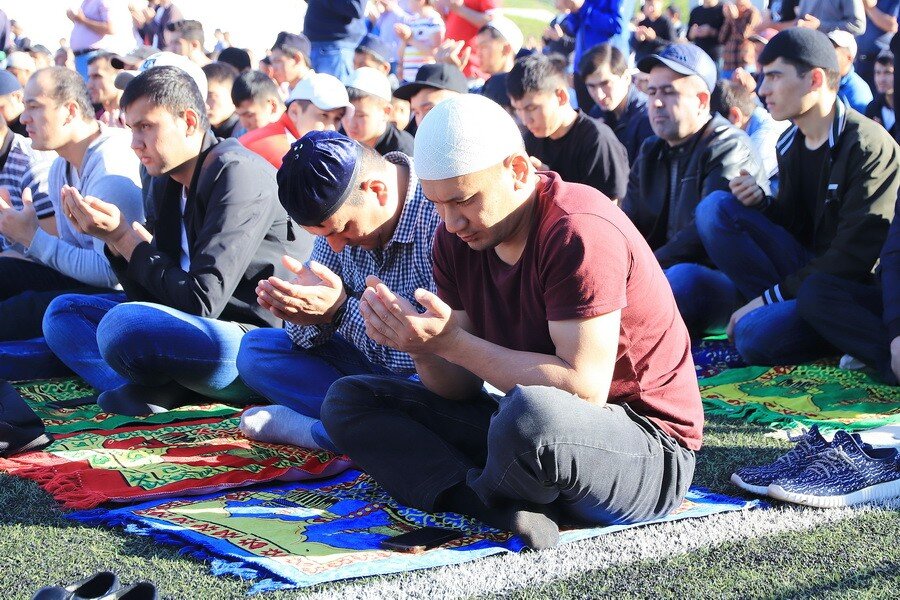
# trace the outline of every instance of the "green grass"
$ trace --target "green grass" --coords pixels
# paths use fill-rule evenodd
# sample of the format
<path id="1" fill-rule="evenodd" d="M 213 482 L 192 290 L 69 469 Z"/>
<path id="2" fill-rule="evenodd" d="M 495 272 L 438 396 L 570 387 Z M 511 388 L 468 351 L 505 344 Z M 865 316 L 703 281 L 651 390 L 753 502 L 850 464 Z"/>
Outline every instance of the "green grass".
<path id="1" fill-rule="evenodd" d="M 703 597 L 733 594 L 737 596 L 786 596 L 813 593 L 877 597 L 896 584 L 900 565 L 900 512 L 877 511 L 817 530 L 730 544 L 661 561 L 648 561 L 590 573 L 549 585 L 522 591 L 519 597 L 594 597 L 622 591 L 624 595 Z M 25 598 L 43 584 L 74 580 L 94 571 L 113 567 L 126 582 L 147 579 L 155 582 L 168 598 L 241 598 L 252 584 L 234 578 L 210 576 L 207 564 L 178 555 L 177 547 L 154 544 L 150 539 L 126 534 L 116 529 L 86 527 L 67 520 L 50 497 L 31 482 L 0 474 L 0 598 Z M 767 430 L 740 422 L 715 419 L 707 424 L 705 446 L 699 455 L 695 483 L 721 492 L 736 493 L 727 479 L 738 465 L 773 460 L 790 445 L 765 434 Z M 296 591 L 265 594 L 266 599 L 296 598 Z M 820 547 L 846 559 L 816 559 Z M 318 590 L 340 590 L 341 582 L 311 588 Z"/>

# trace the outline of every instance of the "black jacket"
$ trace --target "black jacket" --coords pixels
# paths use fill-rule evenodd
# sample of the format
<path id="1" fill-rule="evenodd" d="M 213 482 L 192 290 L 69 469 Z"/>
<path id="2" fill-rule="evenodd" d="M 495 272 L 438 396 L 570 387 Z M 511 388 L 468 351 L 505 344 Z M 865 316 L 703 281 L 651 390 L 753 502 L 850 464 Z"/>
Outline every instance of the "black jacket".
<path id="1" fill-rule="evenodd" d="M 625 146 L 630 164 L 634 165 L 643 142 L 654 135 L 647 113 L 647 97 L 632 85 L 625 100 L 626 106 L 620 119 L 613 111 L 603 111 L 597 106 L 592 109 L 591 116 L 600 119 L 612 129 L 621 143 Z"/>
<path id="2" fill-rule="evenodd" d="M 180 267 L 181 245 L 181 204 L 182 186 L 168 176 L 152 177 L 147 198 L 153 208 L 147 227 L 154 235 L 152 242 L 138 244 L 129 262 L 106 253 L 129 300 L 156 302 L 196 316 L 236 322 L 248 329 L 260 326 L 280 326 L 281 322 L 257 303 L 255 289 L 259 280 L 274 275 L 283 278 L 292 277 L 281 264 L 281 255 L 288 254 L 305 261 L 312 246 L 308 234 L 291 223 L 278 198 L 275 170 L 269 163 L 245 148 L 235 139 L 217 140 L 210 131 L 205 136 L 199 161 L 188 190 L 184 218 L 191 268 L 187 273 Z"/>
<path id="3" fill-rule="evenodd" d="M 865 112 L 865 116 L 884 126 L 882 111 L 883 108 L 893 109 L 887 105 L 885 97 L 881 94 L 877 94 L 875 98 L 867 107 Z M 889 128 L 885 127 L 893 137 L 897 126 L 896 122 Z"/>
<path id="4" fill-rule="evenodd" d="M 768 189 L 766 180 L 747 135 L 719 115 L 715 115 L 695 136 L 673 149 L 663 140 L 654 136 L 645 141 L 631 170 L 628 189 L 622 208 L 647 240 L 663 268 L 684 262 L 711 265 L 696 228 L 694 215 L 696 207 L 702 199 L 714 191 L 729 190 L 729 181 L 739 175 L 741 169 L 745 169 L 753 175 L 764 189 Z M 673 180 L 678 184 L 675 194 L 670 198 L 671 166 L 677 159 L 677 173 Z"/>
<path id="5" fill-rule="evenodd" d="M 767 303 L 795 298 L 802 281 L 812 273 L 823 272 L 853 281 L 869 282 L 892 221 L 900 183 L 900 148 L 883 127 L 850 108 L 838 99 L 836 114 L 828 142 L 830 150 L 826 158 L 815 213 L 811 223 L 807 208 L 794 192 L 797 170 L 804 168 L 798 161 L 799 147 L 806 142 L 802 133 L 795 125 L 784 132 L 777 143 L 780 185 L 777 198 L 768 197 L 759 207 L 769 219 L 785 228 L 816 257 L 808 264 L 763 293 Z"/>

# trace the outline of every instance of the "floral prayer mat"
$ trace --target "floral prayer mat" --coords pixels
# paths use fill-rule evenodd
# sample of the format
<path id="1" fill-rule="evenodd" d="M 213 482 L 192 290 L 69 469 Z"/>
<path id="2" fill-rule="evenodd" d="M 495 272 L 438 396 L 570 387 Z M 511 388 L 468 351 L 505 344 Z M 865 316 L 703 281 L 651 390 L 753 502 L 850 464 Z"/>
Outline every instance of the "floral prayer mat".
<path id="1" fill-rule="evenodd" d="M 112 510 L 94 510 L 68 515 L 79 522 L 126 527 L 127 531 L 183 547 L 181 551 L 211 562 L 214 575 L 235 575 L 258 580 L 251 592 L 307 586 L 325 582 L 456 564 L 499 553 L 521 551 L 522 541 L 508 533 L 498 531 L 467 517 L 452 513 L 430 514 L 400 505 L 367 475 L 351 469 L 329 480 L 260 487 L 198 497 L 163 500 Z M 669 516 L 650 523 L 706 516 L 721 512 L 740 510 L 762 505 L 759 501 L 735 498 L 691 488 L 683 505 Z M 464 537 L 419 554 L 403 553 L 380 549 L 381 541 L 424 526 L 435 526 L 465 531 Z M 627 525 L 563 531 L 561 544 L 585 539 L 636 526 Z"/>

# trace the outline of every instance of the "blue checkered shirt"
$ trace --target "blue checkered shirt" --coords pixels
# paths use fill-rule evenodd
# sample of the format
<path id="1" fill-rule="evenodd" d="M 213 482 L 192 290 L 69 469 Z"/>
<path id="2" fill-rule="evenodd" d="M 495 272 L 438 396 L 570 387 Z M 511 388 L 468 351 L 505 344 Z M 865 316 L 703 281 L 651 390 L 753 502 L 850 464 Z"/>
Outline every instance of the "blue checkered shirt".
<path id="1" fill-rule="evenodd" d="M 48 193 L 48 176 L 49 168 L 57 154 L 48 152 L 39 152 L 32 149 L 30 140 L 14 132 L 8 131 L 13 138 L 7 159 L 0 173 L 0 186 L 8 189 L 13 207 L 22 209 L 21 191 L 27 187 L 31 189 L 33 205 L 39 219 L 53 216 L 55 211 Z M 12 249 L 24 254 L 24 247 L 11 243 L 0 235 L 0 250 Z"/>
<path id="2" fill-rule="evenodd" d="M 436 292 L 432 271 L 433 261 L 432 249 L 434 234 L 439 222 L 439 217 L 432 203 L 426 199 L 414 174 L 411 159 L 403 153 L 393 152 L 384 156 L 389 162 L 408 166 L 410 175 L 406 200 L 393 235 L 383 248 L 371 250 L 347 246 L 339 253 L 334 252 L 323 237 L 316 238 L 311 259 L 323 264 L 340 276 L 344 283 L 348 297 L 343 315 L 338 324 L 303 326 L 287 323 L 286 330 L 292 341 L 301 348 L 311 348 L 326 342 L 336 333 L 357 347 L 370 362 L 380 365 L 398 374 L 410 374 L 415 372 L 415 364 L 408 354 L 377 344 L 366 335 L 364 320 L 359 311 L 360 298 L 366 287 L 365 278 L 369 275 L 376 275 L 394 292 L 410 301 L 421 310 L 414 298 L 415 289 L 422 288 Z"/>

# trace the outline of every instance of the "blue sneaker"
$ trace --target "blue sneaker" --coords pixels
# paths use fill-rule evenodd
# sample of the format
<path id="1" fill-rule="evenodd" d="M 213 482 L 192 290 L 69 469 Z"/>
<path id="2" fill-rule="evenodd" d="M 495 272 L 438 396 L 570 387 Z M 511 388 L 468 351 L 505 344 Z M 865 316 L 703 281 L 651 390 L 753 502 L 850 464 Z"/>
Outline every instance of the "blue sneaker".
<path id="1" fill-rule="evenodd" d="M 845 431 L 837 431 L 831 448 L 816 456 L 802 473 L 776 480 L 768 487 L 768 495 L 779 500 L 817 507 L 844 507 L 866 502 L 883 500 L 900 497 L 900 452 L 895 448 L 874 448 L 859 441 Z"/>
<path id="2" fill-rule="evenodd" d="M 768 465 L 745 467 L 738 470 L 731 476 L 731 482 L 743 489 L 761 495 L 767 495 L 769 484 L 778 479 L 799 474 L 809 465 L 813 457 L 827 450 L 830 446 L 829 442 L 823 438 L 819 431 L 818 426 L 814 425 L 811 429 L 798 436 L 789 436 L 790 441 L 796 442 L 795 447 L 786 454 L 778 458 L 775 462 Z"/>

